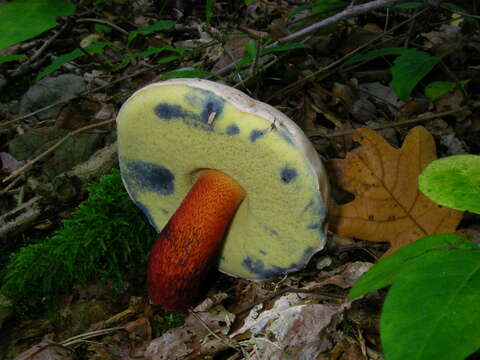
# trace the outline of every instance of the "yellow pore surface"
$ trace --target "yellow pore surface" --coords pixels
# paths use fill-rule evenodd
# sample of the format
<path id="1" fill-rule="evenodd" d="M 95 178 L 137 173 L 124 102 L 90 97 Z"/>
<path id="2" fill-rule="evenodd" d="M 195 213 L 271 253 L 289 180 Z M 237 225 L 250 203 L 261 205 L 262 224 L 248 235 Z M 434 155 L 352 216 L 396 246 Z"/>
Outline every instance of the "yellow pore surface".
<path id="1" fill-rule="evenodd" d="M 240 206 L 226 234 L 219 266 L 220 270 L 231 275 L 249 279 L 262 279 L 299 269 L 306 265 L 313 254 L 324 246 L 325 238 L 323 224 L 325 213 L 325 204 L 318 190 L 317 176 L 302 153 L 288 133 L 275 127 L 266 119 L 240 110 L 222 97 L 212 92 L 183 85 L 163 85 L 158 84 L 146 88 L 133 95 L 124 105 L 118 117 L 119 156 L 122 175 L 129 194 L 159 231 L 163 228 L 195 181 L 200 171 L 208 168 L 223 171 L 235 179 L 246 191 L 246 197 Z"/>

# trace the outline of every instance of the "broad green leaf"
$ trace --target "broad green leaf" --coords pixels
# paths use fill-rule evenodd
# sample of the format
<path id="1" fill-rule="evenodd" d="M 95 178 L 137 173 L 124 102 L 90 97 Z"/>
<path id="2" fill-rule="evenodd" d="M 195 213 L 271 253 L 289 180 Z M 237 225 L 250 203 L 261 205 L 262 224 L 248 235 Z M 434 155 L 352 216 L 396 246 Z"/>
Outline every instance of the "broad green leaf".
<path id="1" fill-rule="evenodd" d="M 75 49 L 69 53 L 58 57 L 48 66 L 41 72 L 37 76 L 34 81 L 37 81 L 56 70 L 66 63 L 74 60 L 80 57 L 85 56 L 85 53 L 79 49 Z M 100 42 L 89 46 L 84 49 L 87 52 L 95 54 L 103 53 L 103 49 L 107 46 L 114 45 L 109 42 Z"/>
<path id="2" fill-rule="evenodd" d="M 418 181 L 420 191 L 433 201 L 441 205 L 458 210 L 466 210 L 480 214 L 480 155 L 465 154 L 446 157 L 432 161 L 423 171 L 420 175 Z"/>
<path id="3" fill-rule="evenodd" d="M 422 257 L 425 253 L 447 249 L 455 248 L 468 249 L 478 249 L 478 246 L 465 238 L 454 234 L 435 234 L 420 239 L 402 248 L 373 266 L 368 272 L 361 277 L 349 292 L 348 299 L 351 300 L 367 293 L 381 289 L 392 284 L 396 281 L 398 274 L 413 262 L 418 260 L 421 261 Z"/>
<path id="4" fill-rule="evenodd" d="M 403 10 L 412 9 L 416 9 L 421 7 L 425 5 L 424 4 L 423 2 L 404 2 L 406 3 L 397 4 L 391 7 L 394 9 L 399 9 Z"/>
<path id="5" fill-rule="evenodd" d="M 163 79 L 184 78 L 202 78 L 208 76 L 215 76 L 216 78 L 216 75 L 210 72 L 198 69 L 190 69 L 188 70 L 178 70 L 174 71 L 161 75 L 162 80 Z"/>
<path id="6" fill-rule="evenodd" d="M 433 68 L 442 58 L 441 56 L 431 56 L 424 52 L 414 49 L 410 49 L 396 59 L 395 60 L 394 65 L 391 69 L 392 75 L 392 85 L 397 95 L 401 100 L 406 101 L 410 98 L 410 95 L 414 88 L 423 77 L 429 73 Z"/>
<path id="7" fill-rule="evenodd" d="M 0 6 L 0 22 L 2 30 L 0 33 L 0 50 L 4 49 L 10 46 L 36 36 L 57 25 L 56 18 L 60 16 L 71 16 L 75 11 L 75 5 L 66 0 L 15 0 Z"/>
<path id="8" fill-rule="evenodd" d="M 278 46 L 267 48 L 262 49 L 262 55 L 265 55 L 271 53 L 278 52 L 282 52 L 289 51 L 302 48 L 310 48 L 310 46 L 306 44 L 300 43 L 293 43 L 289 44 L 281 45 Z"/>
<path id="9" fill-rule="evenodd" d="M 409 51 L 409 49 L 401 48 L 385 48 L 381 49 L 377 49 L 369 51 L 366 53 L 361 55 L 355 56 L 344 63 L 346 65 L 354 64 L 360 62 L 366 62 L 374 59 L 380 57 L 391 55 L 401 55 Z"/>
<path id="10" fill-rule="evenodd" d="M 144 35 L 148 35 L 155 32 L 163 30 L 167 30 L 170 29 L 175 26 L 175 22 L 167 20 L 163 20 L 158 22 L 151 25 L 147 25 L 139 27 L 138 29 L 133 31 L 129 33 L 128 39 L 128 43 L 130 46 L 130 44 L 139 34 Z"/>
<path id="11" fill-rule="evenodd" d="M 388 293 L 383 307 L 380 326 L 382 346 L 386 360 L 430 360 L 434 359 L 451 360 L 463 359 L 475 351 L 480 347 L 480 250 L 451 249 L 440 251 L 434 251 L 424 254 L 419 261 L 413 262 L 399 273 Z"/>
<path id="12" fill-rule="evenodd" d="M 440 98 L 444 95 L 456 88 L 458 84 L 454 82 L 437 81 L 429 83 L 425 89 L 425 94 L 430 101 L 434 101 Z"/>
<path id="13" fill-rule="evenodd" d="M 25 55 L 3 55 L 5 56 L 0 56 L 0 64 L 11 62 L 19 60 L 23 60 L 27 58 L 27 56 Z"/>

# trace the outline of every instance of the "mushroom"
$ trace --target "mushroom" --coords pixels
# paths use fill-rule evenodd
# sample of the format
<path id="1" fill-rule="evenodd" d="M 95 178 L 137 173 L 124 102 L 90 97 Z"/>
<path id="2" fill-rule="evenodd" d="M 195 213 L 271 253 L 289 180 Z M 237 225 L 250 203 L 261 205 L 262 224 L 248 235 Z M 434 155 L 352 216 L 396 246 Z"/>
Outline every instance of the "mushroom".
<path id="1" fill-rule="evenodd" d="M 148 266 L 149 300 L 168 311 L 184 311 L 199 299 L 209 269 L 214 265 L 221 271 L 232 276 L 253 280 L 262 280 L 301 269 L 308 263 L 313 254 L 322 249 L 326 240 L 326 228 L 325 221 L 329 191 L 328 179 L 317 152 L 299 127 L 286 116 L 271 106 L 254 100 L 238 90 L 215 82 L 198 79 L 174 79 L 149 85 L 135 92 L 123 105 L 117 117 L 120 167 L 124 184 L 130 196 L 160 234 L 153 246 Z"/>

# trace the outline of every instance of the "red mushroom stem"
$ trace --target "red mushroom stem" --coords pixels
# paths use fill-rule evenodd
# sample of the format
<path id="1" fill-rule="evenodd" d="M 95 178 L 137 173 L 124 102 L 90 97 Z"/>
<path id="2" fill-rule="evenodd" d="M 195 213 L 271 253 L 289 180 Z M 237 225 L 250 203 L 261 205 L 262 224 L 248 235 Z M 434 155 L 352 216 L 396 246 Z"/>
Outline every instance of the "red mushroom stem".
<path id="1" fill-rule="evenodd" d="M 245 196 L 245 191 L 237 182 L 225 173 L 215 170 L 204 170 L 179 207 L 160 234 L 153 245 L 148 266 L 148 273 L 149 295 L 151 302 L 160 306 L 167 311 L 184 312 L 196 302 L 202 293 L 202 284 L 211 266 L 217 261 L 224 233 L 230 222 L 238 206 Z"/>

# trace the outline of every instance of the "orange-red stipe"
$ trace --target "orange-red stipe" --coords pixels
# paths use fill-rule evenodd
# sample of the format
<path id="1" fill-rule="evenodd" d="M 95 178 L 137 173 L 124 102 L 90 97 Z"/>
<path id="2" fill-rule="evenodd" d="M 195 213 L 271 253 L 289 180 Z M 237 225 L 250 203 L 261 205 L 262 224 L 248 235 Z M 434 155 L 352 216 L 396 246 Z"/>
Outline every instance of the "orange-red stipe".
<path id="1" fill-rule="evenodd" d="M 203 288 L 202 284 L 210 267 L 218 261 L 219 251 L 224 233 L 238 206 L 245 196 L 245 191 L 234 179 L 222 172 L 215 170 L 204 170 L 166 226 L 161 232 L 153 246 L 148 266 L 148 273 L 149 295 L 151 302 L 160 306 L 165 310 L 170 311 L 184 312 L 198 300 Z"/>

